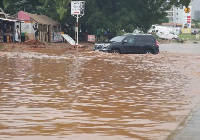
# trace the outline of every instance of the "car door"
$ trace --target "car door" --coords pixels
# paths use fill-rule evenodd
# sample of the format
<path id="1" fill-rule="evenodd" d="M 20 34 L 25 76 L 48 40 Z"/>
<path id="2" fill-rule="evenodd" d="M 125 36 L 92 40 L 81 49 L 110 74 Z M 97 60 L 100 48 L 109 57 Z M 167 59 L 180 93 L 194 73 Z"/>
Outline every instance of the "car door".
<path id="1" fill-rule="evenodd" d="M 135 37 L 135 41 L 132 51 L 133 49 L 133 53 L 143 53 L 145 44 L 144 39 L 144 35 L 136 35 Z"/>
<path id="2" fill-rule="evenodd" d="M 134 36 L 130 36 L 126 37 L 123 41 L 121 49 L 122 53 L 126 53 L 129 54 L 133 52 L 134 40 Z"/>

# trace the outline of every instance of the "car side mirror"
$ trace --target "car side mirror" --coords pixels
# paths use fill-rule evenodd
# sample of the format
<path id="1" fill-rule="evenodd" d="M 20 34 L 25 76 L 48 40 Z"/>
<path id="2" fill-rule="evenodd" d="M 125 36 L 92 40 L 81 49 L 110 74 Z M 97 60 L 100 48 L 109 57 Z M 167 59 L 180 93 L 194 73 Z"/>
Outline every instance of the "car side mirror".
<path id="1" fill-rule="evenodd" d="M 123 43 L 128 43 L 128 40 L 124 40 Z"/>

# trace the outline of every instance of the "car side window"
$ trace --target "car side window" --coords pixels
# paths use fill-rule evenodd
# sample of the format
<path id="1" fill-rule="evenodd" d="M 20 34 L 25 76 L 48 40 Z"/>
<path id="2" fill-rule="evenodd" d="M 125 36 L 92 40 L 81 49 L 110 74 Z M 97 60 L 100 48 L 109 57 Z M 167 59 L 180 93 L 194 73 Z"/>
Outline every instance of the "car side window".
<path id="1" fill-rule="evenodd" d="M 135 42 L 140 43 L 151 42 L 155 42 L 155 40 L 153 36 L 149 35 L 143 35 L 139 36 L 136 36 L 135 38 Z"/>
<path id="2" fill-rule="evenodd" d="M 144 40 L 143 36 L 139 36 L 139 35 L 135 37 L 135 42 L 138 43 L 144 42 Z"/>
<path id="3" fill-rule="evenodd" d="M 134 43 L 134 37 L 132 36 L 130 36 L 126 38 L 127 42 L 130 43 Z"/>
<path id="4" fill-rule="evenodd" d="M 156 38 L 150 35 L 146 35 L 145 37 L 144 35 L 145 42 L 151 42 L 151 43 L 156 41 L 154 39 Z"/>

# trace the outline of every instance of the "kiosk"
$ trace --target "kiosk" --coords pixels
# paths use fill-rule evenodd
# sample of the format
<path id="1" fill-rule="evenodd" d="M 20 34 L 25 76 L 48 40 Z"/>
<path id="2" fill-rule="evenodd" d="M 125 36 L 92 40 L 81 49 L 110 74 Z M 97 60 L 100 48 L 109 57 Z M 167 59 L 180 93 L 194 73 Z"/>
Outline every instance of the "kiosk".
<path id="1" fill-rule="evenodd" d="M 6 42 L 4 43 L 8 42 L 6 43 L 14 42 L 15 38 L 15 25 L 17 21 L 17 20 L 6 19 L 4 18 L 0 18 L 0 42 Z"/>

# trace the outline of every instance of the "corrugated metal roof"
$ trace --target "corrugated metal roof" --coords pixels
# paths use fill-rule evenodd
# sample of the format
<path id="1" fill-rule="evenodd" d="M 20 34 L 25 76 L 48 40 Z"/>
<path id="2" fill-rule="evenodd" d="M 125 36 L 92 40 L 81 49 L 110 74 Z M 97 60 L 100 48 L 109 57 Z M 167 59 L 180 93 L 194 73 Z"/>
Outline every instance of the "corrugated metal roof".
<path id="1" fill-rule="evenodd" d="M 9 19 L 1 18 L 0 19 L 1 20 L 13 22 L 17 22 L 18 20 Z"/>
<path id="2" fill-rule="evenodd" d="M 182 23 L 162 23 L 163 26 L 182 26 Z M 196 24 L 191 24 L 191 26 L 194 26 Z"/>
<path id="3" fill-rule="evenodd" d="M 50 25 L 48 24 L 55 25 L 59 25 L 59 23 L 44 15 L 40 15 L 32 14 L 26 12 L 32 19 L 41 24 L 45 24 Z"/>

